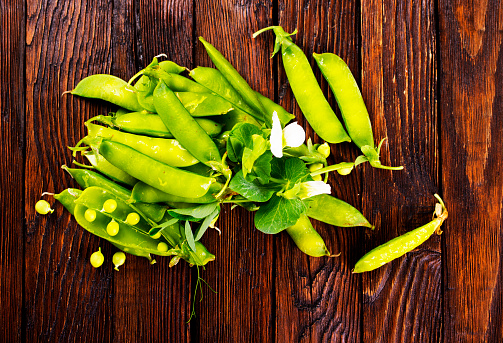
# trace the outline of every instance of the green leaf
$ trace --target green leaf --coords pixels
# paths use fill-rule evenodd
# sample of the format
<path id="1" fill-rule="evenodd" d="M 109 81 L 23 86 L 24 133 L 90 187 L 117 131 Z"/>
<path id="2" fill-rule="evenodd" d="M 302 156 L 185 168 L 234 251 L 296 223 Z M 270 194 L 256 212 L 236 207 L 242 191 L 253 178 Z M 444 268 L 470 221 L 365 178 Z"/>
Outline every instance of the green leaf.
<path id="1" fill-rule="evenodd" d="M 267 202 L 278 189 L 279 191 L 278 186 L 262 185 L 255 181 L 249 181 L 244 178 L 242 171 L 238 171 L 232 179 L 228 187 L 235 192 L 252 201 L 263 202 Z"/>
<path id="2" fill-rule="evenodd" d="M 273 156 L 270 151 L 267 151 L 259 157 L 255 162 L 251 173 L 246 176 L 247 180 L 252 181 L 256 179 L 262 184 L 266 184 L 270 181 L 271 167 L 271 163 Z"/>
<path id="3" fill-rule="evenodd" d="M 177 218 L 172 218 L 162 223 L 151 228 L 148 233 L 149 233 L 150 236 L 153 236 L 160 232 L 161 232 L 170 226 L 173 225 L 179 221 L 179 219 Z"/>
<path id="4" fill-rule="evenodd" d="M 187 208 L 173 209 L 168 210 L 168 213 L 172 216 L 181 220 L 185 220 L 198 221 L 206 217 L 212 213 L 219 205 L 216 201 L 212 203 L 204 204 L 192 207 Z"/>
<path id="5" fill-rule="evenodd" d="M 263 154 L 267 151 L 268 147 L 268 141 L 264 139 L 261 135 L 254 134 L 252 137 L 252 143 L 253 147 L 252 149 L 245 147 L 243 151 L 242 164 L 243 175 L 245 176 L 252 171 L 255 161 Z"/>
<path id="6" fill-rule="evenodd" d="M 220 207 L 217 207 L 210 215 L 206 217 L 196 232 L 195 241 L 199 241 L 207 230 L 209 226 L 215 218 L 219 215 L 220 211 Z"/>
<path id="7" fill-rule="evenodd" d="M 187 240 L 187 242 L 192 251 L 196 251 L 195 242 L 192 230 L 189 221 L 186 221 L 185 224 L 185 236 Z"/>
<path id="8" fill-rule="evenodd" d="M 260 231 L 267 234 L 275 234 L 295 224 L 300 217 L 306 210 L 306 206 L 300 199 L 287 199 L 283 197 L 279 197 L 274 195 L 269 202 L 259 208 L 255 215 L 254 220 L 256 228 Z"/>
<path id="9" fill-rule="evenodd" d="M 227 150 L 229 159 L 233 162 L 240 162 L 242 157 L 244 148 L 247 147 L 250 149 L 253 149 L 253 142 L 252 135 L 262 135 L 262 132 L 259 128 L 252 124 L 246 123 L 242 123 L 236 125 L 229 134 L 227 142 Z"/>

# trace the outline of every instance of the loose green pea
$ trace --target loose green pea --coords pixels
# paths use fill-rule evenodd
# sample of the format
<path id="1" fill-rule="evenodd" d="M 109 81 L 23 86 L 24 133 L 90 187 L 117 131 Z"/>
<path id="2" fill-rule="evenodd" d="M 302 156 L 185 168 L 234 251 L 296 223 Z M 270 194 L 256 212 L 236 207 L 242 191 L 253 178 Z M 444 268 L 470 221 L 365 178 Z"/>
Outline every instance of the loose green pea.
<path id="1" fill-rule="evenodd" d="M 101 252 L 101 248 L 99 248 L 99 250 L 95 252 L 91 255 L 90 260 L 91 265 L 95 268 L 99 268 L 103 263 L 104 261 L 104 256 Z"/>
<path id="2" fill-rule="evenodd" d="M 106 213 L 110 213 L 114 212 L 117 207 L 117 202 L 113 199 L 109 199 L 105 201 L 103 207 L 104 211 L 108 212 Z"/>
<path id="3" fill-rule="evenodd" d="M 139 223 L 140 219 L 140 217 L 138 213 L 132 212 L 127 215 L 126 222 L 127 223 L 130 225 L 135 225 Z"/>
<path id="4" fill-rule="evenodd" d="M 169 248 L 167 244 L 163 242 L 161 242 L 157 245 L 157 249 L 162 252 L 164 252 L 168 251 L 168 247 Z"/>
<path id="5" fill-rule="evenodd" d="M 124 252 L 116 252 L 113 256 L 112 261 L 115 267 L 113 268 L 118 271 L 119 271 L 118 267 L 124 264 L 126 259 L 126 256 Z"/>
<path id="6" fill-rule="evenodd" d="M 91 209 L 87 209 L 85 212 L 84 216 L 87 221 L 89 222 L 93 222 L 96 218 L 96 211 Z"/>
<path id="7" fill-rule="evenodd" d="M 44 200 L 40 200 L 36 203 L 35 208 L 36 212 L 44 215 L 49 213 L 53 213 L 54 211 L 48 202 Z"/>
<path id="8" fill-rule="evenodd" d="M 106 229 L 107 233 L 111 236 L 114 236 L 118 234 L 119 230 L 119 225 L 116 221 L 112 219 L 109 224 L 108 224 Z"/>

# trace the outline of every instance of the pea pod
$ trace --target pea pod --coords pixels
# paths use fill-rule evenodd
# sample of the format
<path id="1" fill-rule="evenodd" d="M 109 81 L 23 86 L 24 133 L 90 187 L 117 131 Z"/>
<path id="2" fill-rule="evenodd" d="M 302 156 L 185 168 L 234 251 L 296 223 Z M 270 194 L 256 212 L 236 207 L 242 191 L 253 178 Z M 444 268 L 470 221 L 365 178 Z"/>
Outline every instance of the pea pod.
<path id="1" fill-rule="evenodd" d="M 351 141 L 337 117 L 323 94 L 311 68 L 310 64 L 302 50 L 292 42 L 290 36 L 296 33 L 288 34 L 279 26 L 271 26 L 254 33 L 253 37 L 267 30 L 272 29 L 276 36 L 274 51 L 272 55 L 273 57 L 281 48 L 283 64 L 290 85 L 297 102 L 305 117 L 313 129 L 321 138 L 330 143 L 334 143 L 347 142 Z"/>
<path id="2" fill-rule="evenodd" d="M 128 173 L 136 177 L 140 180 L 156 188 L 168 193 L 180 196 L 191 197 L 200 197 L 206 194 L 210 186 L 215 180 L 214 178 L 206 177 L 171 167 L 161 162 L 155 160 L 123 144 L 105 140 L 101 144 L 99 149 L 102 155 L 112 164 Z"/>
<path id="3" fill-rule="evenodd" d="M 217 183 L 212 184 L 209 189 L 207 193 L 201 197 L 196 198 L 182 197 L 163 192 L 142 182 L 138 182 L 133 188 L 131 195 L 131 200 L 149 203 L 169 202 L 174 203 L 209 203 L 217 201 L 214 195 L 216 194 L 221 190 L 222 186 L 221 184 Z"/>
<path id="4" fill-rule="evenodd" d="M 163 81 L 173 92 L 183 92 L 206 93 L 210 91 L 205 87 L 183 76 L 166 72 L 162 70 L 155 68 L 147 68 L 142 71 L 143 74 Z"/>
<path id="5" fill-rule="evenodd" d="M 140 257 L 144 257 L 148 259 L 151 263 L 155 263 L 155 260 L 153 260 L 150 253 L 144 250 L 126 246 L 116 243 L 112 243 L 114 246 L 122 251 L 126 252 L 132 255 Z"/>
<path id="6" fill-rule="evenodd" d="M 209 161 L 221 161 L 220 152 L 212 140 L 190 115 L 180 102 L 174 93 L 166 85 L 163 81 L 160 81 L 154 92 L 154 104 L 158 113 L 165 125 L 179 142 L 198 160 L 203 163 L 208 165 Z"/>
<path id="7" fill-rule="evenodd" d="M 102 74 L 96 74 L 87 77 L 80 81 L 75 88 L 70 92 L 71 94 L 89 98 L 94 98 L 104 100 L 132 111 L 139 111 L 143 110 L 142 106 L 138 103 L 136 92 L 134 88 L 130 86 L 123 80 L 112 75 Z"/>
<path id="8" fill-rule="evenodd" d="M 229 102 L 216 94 L 208 92 L 204 93 L 198 92 L 175 92 L 175 94 L 192 117 L 215 116 L 221 115 L 227 113 L 233 109 L 233 105 Z"/>
<path id="9" fill-rule="evenodd" d="M 236 70 L 226 58 L 212 45 L 201 37 L 199 39 L 203 44 L 210 58 L 217 68 L 231 85 L 242 97 L 247 105 L 253 109 L 254 113 L 261 115 L 266 122 L 271 124 L 273 119 L 268 117 L 262 103 L 259 101 L 255 92 L 246 81 Z"/>
<path id="10" fill-rule="evenodd" d="M 218 119 L 224 126 L 224 130 L 229 131 L 233 129 L 236 124 L 241 123 L 247 123 L 251 124 L 260 128 L 261 124 L 252 116 L 246 112 L 238 108 L 236 108 L 228 113 L 219 117 Z"/>
<path id="11" fill-rule="evenodd" d="M 173 138 L 172 134 L 166 127 L 159 116 L 153 113 L 148 113 L 146 110 L 141 112 L 133 112 L 117 116 L 108 116 L 100 115 L 92 118 L 88 121 L 97 121 L 101 123 L 130 133 L 155 137 L 166 138 Z M 204 129 L 209 136 L 214 136 L 219 134 L 222 130 L 222 125 L 212 120 L 205 118 L 195 118 L 196 122 Z"/>
<path id="12" fill-rule="evenodd" d="M 73 215 L 74 214 L 75 204 L 75 200 L 81 195 L 82 191 L 78 189 L 73 188 L 69 188 L 56 195 L 55 193 L 54 198 L 57 200 Z"/>
<path id="13" fill-rule="evenodd" d="M 316 257 L 327 256 L 331 256 L 322 238 L 318 233 L 313 227 L 308 217 L 304 213 L 298 220 L 295 225 L 287 228 L 286 231 L 301 251 L 310 256 Z"/>
<path id="14" fill-rule="evenodd" d="M 379 155 L 374 146 L 374 139 L 369 115 L 357 83 L 347 64 L 337 55 L 330 53 L 319 54 L 313 53 L 313 56 L 336 98 L 340 110 L 348 133 L 354 143 L 362 150 L 372 166 L 383 169 L 400 170 L 404 167 L 390 167 L 381 165 L 379 159 Z"/>
<path id="15" fill-rule="evenodd" d="M 336 226 L 343 227 L 365 226 L 364 227 L 374 228 L 362 214 L 356 208 L 345 202 L 327 194 L 322 194 L 310 198 L 307 200 L 308 208 L 306 213 L 308 217 Z"/>
<path id="16" fill-rule="evenodd" d="M 95 186 L 85 189 L 75 201 L 76 204 L 80 204 L 103 214 L 111 219 L 113 219 L 120 223 L 128 224 L 132 227 L 145 233 L 150 231 L 151 227 L 145 219 L 140 216 L 140 218 L 138 222 L 134 224 L 128 223 L 128 216 L 132 213 L 136 213 L 135 209 L 128 204 L 121 198 L 106 190 Z M 104 204 L 109 200 L 115 202 L 116 208 L 111 211 L 107 210 Z"/>
<path id="17" fill-rule="evenodd" d="M 440 235 L 442 232 L 440 228 L 445 219 L 448 217 L 448 213 L 442 200 L 436 193 L 435 196 L 439 202 L 436 205 L 433 220 L 426 224 L 391 240 L 373 249 L 362 257 L 356 264 L 353 273 L 359 273 L 374 270 L 416 248 L 428 239 L 435 232 Z"/>
<path id="18" fill-rule="evenodd" d="M 70 174 L 82 188 L 86 188 L 96 186 L 106 190 L 126 201 L 130 200 L 131 196 L 131 191 L 121 186 L 97 173 L 87 169 L 82 169 L 68 168 L 65 164 L 61 167 Z M 137 202 L 129 205 L 142 215 L 155 222 L 161 221 L 166 211 L 166 207 L 160 205 Z"/>
<path id="19" fill-rule="evenodd" d="M 184 167 L 198 163 L 198 160 L 193 156 L 176 140 L 172 139 L 158 138 L 132 134 L 116 130 L 102 126 L 90 123 L 86 123 L 89 139 L 101 138 L 120 143 L 128 146 L 156 160 L 167 164 L 174 167 Z M 89 144 L 89 141 L 83 141 Z"/>
<path id="20" fill-rule="evenodd" d="M 291 120 L 296 119 L 294 115 L 288 112 L 280 105 L 275 103 L 275 102 L 264 96 L 258 92 L 256 92 L 256 94 L 259 100 L 262 104 L 266 111 L 267 115 L 271 117 L 272 119 L 272 112 L 276 112 L 281 123 L 284 126 L 290 122 Z"/>

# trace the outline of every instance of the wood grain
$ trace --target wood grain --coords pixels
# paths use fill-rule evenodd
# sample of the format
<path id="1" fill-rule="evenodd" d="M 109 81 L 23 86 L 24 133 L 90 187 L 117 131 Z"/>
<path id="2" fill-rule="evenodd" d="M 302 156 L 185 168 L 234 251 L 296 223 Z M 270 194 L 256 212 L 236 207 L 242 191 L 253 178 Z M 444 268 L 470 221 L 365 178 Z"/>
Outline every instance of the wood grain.
<path id="1" fill-rule="evenodd" d="M 157 263 L 152 265 L 144 258 L 128 256 L 126 264 L 119 273 L 115 273 L 114 284 L 114 342 L 189 342 L 191 324 L 186 324 L 190 316 L 192 283 L 191 268 L 183 261 L 173 268 L 169 267 L 169 257 L 156 257 Z M 114 3 L 113 26 L 114 30 L 113 51 L 113 73 L 127 80 L 149 63 L 155 55 L 166 53 L 168 59 L 181 63 L 190 63 L 192 56 L 190 41 L 192 36 L 191 29 L 191 21 L 184 20 L 184 13 L 192 10 L 192 2 L 186 1 L 167 2 L 163 1 L 126 1 Z"/>
<path id="2" fill-rule="evenodd" d="M 404 165 L 404 170 L 392 172 L 374 169 L 366 165 L 364 171 L 363 203 L 364 213 L 377 228 L 365 238 L 365 252 L 389 240 L 428 222 L 431 218 L 435 200 L 432 195 L 438 191 L 438 133 L 436 103 L 437 82 L 436 73 L 436 40 L 435 7 L 433 1 L 401 2 L 376 0 L 362 3 L 361 19 L 362 31 L 362 88 L 374 128 L 376 144 L 381 138 L 388 137 L 381 154 L 383 165 Z M 434 237 L 415 251 L 404 256 L 373 272 L 363 274 L 363 341 L 381 342 L 416 341 L 437 341 L 441 335 L 442 319 L 441 292 L 440 238 Z"/>
<path id="3" fill-rule="evenodd" d="M 216 225 L 223 231 L 220 237 L 215 231 L 207 233 L 204 241 L 210 251 L 216 255 L 216 261 L 208 265 L 202 277 L 219 293 L 214 294 L 205 287 L 204 292 L 204 301 L 198 305 L 199 318 L 193 339 L 202 342 L 273 342 L 273 319 L 274 297 L 273 275 L 275 267 L 273 258 L 274 250 L 273 241 L 275 237 L 265 235 L 254 229 L 253 215 L 240 208 L 232 210 L 226 205 Z M 274 80 L 266 42 L 262 40 L 251 40 L 251 34 L 260 28 L 271 25 L 272 3 L 266 1 L 262 2 L 242 1 L 208 1 L 196 3 L 194 23 L 196 36 L 203 36 L 219 50 L 247 80 L 251 87 L 267 96 L 273 96 Z M 201 43 L 194 41 L 196 48 L 196 65 L 213 66 Z"/>
<path id="4" fill-rule="evenodd" d="M 0 155 L 2 159 L 0 166 L 0 207 L 3 213 L 0 220 L 1 235 L 0 239 L 0 300 L 2 307 L 0 314 L 0 333 L 0 340 L 4 342 L 14 342 L 22 340 L 23 276 L 23 269 L 24 213 L 23 209 L 24 191 L 24 149 L 25 145 L 24 132 L 25 122 L 24 83 L 19 81 L 23 79 L 24 69 L 24 21 L 25 9 L 22 1 L 13 1 L 8 3 L 0 2 L 0 66 L 0 74 L 2 81 L 0 85 Z"/>
<path id="5" fill-rule="evenodd" d="M 25 172 L 26 188 L 24 209 L 28 224 L 25 243 L 25 335 L 27 341 L 111 341 L 111 315 L 113 309 L 108 294 L 111 287 L 112 269 L 94 269 L 88 262 L 89 255 L 98 248 L 99 240 L 78 227 L 61 205 L 55 204 L 56 212 L 46 217 L 35 215 L 33 205 L 43 191 L 58 192 L 73 184 L 60 168 L 62 164 L 71 162 L 71 155 L 65 147 L 74 145 L 84 132 L 83 119 L 101 113 L 104 108 L 69 96 L 61 97 L 63 91 L 70 89 L 81 79 L 91 73 L 110 72 L 111 6 L 109 2 L 48 2 L 27 1 L 26 42 L 26 159 Z M 106 250 L 106 259 L 110 257 Z"/>
<path id="6" fill-rule="evenodd" d="M 503 100 L 501 86 L 503 74 L 503 6 L 500 1 L 455 1 L 451 2 L 441 1 L 439 5 L 440 12 L 441 44 L 441 108 L 443 185 L 446 201 L 451 204 L 451 217 L 446 228 L 444 257 L 445 269 L 444 283 L 445 340 L 471 342 L 502 341 L 503 306 L 501 282 L 503 249 L 502 230 L 503 195 L 501 165 L 503 154 L 501 139 L 503 132 Z"/>
<path id="7" fill-rule="evenodd" d="M 362 229 L 358 228 L 341 229 L 315 221 L 314 226 L 324 238 L 325 242 L 333 254 L 343 253 L 337 258 L 309 258 L 297 249 L 286 233 L 282 234 L 276 242 L 277 257 L 276 290 L 277 307 L 276 314 L 276 342 L 289 342 L 360 341 L 360 298 L 361 294 L 359 277 L 351 274 L 351 259 Z M 304 51 L 318 79 L 334 110 L 338 113 L 337 105 L 312 57 L 312 53 L 333 52 L 342 57 L 358 76 L 359 59 L 358 50 L 359 39 L 358 26 L 354 19 L 358 14 L 359 9 L 353 1 L 280 1 L 279 6 L 279 22 L 288 32 L 299 31 L 294 40 Z M 343 178 L 334 173 L 329 177 L 335 196 L 360 207 L 360 189 L 361 185 L 360 172 L 357 171 L 351 175 Z M 278 80 L 279 98 L 283 106 L 294 113 L 299 121 L 306 129 L 307 137 L 313 137 L 315 142 L 321 142 L 302 115 L 290 89 L 281 60 L 278 55 Z M 329 159 L 329 163 L 355 160 L 357 153 L 355 147 L 349 144 L 341 144 L 332 146 L 332 155 Z M 267 37 L 269 43 L 273 41 L 270 33 Z"/>

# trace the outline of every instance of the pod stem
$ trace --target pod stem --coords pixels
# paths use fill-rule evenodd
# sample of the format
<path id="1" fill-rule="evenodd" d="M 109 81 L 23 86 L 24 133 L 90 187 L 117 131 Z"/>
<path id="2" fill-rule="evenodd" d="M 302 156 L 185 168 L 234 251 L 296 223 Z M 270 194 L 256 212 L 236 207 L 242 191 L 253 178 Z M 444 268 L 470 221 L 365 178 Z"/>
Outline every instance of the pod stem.
<path id="1" fill-rule="evenodd" d="M 438 194 L 434 194 L 434 197 L 440 202 L 436 204 L 441 206 L 441 210 L 439 211 L 435 210 L 434 215 L 439 221 L 438 225 L 435 231 L 438 235 L 441 235 L 443 231 L 440 229 L 443 222 L 447 219 L 448 215 L 448 212 L 443 201 Z"/>

